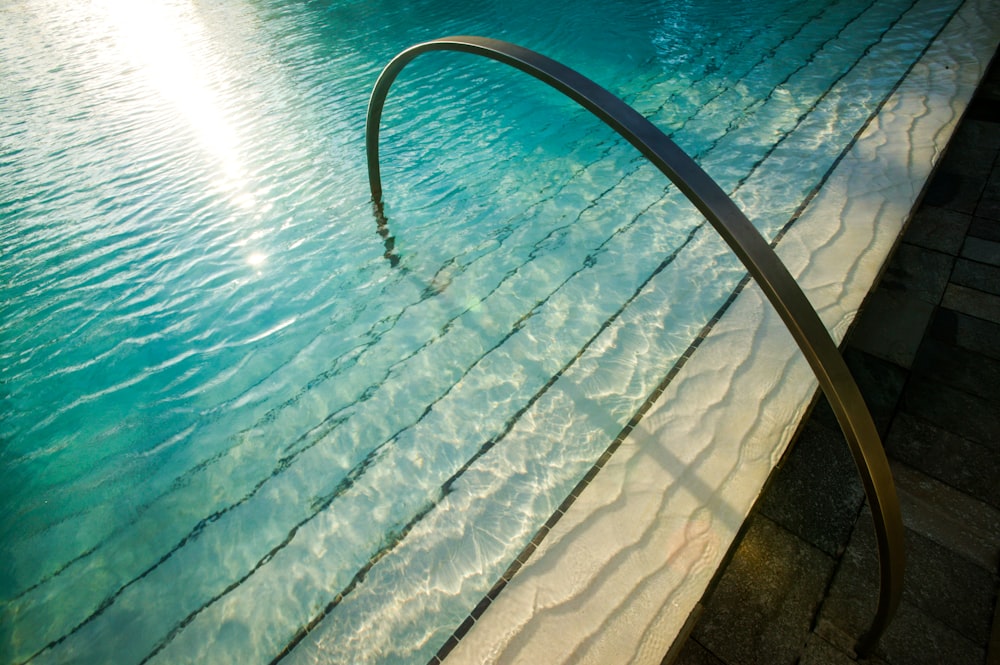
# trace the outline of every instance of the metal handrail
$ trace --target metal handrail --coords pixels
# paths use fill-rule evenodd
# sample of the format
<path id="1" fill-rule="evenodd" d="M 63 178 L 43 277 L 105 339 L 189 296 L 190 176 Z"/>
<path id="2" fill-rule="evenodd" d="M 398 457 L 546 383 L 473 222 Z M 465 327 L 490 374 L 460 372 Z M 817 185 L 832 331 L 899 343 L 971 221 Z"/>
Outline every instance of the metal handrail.
<path id="1" fill-rule="evenodd" d="M 451 36 L 411 46 L 392 59 L 377 79 L 369 102 L 366 124 L 366 152 L 372 198 L 381 234 L 388 238 L 383 208 L 378 146 L 380 118 L 388 90 L 402 69 L 420 54 L 432 51 L 459 51 L 486 57 L 517 68 L 558 90 L 594 114 L 632 144 L 670 180 L 698 208 L 736 254 L 777 311 L 812 368 L 846 438 L 871 507 L 879 557 L 880 585 L 877 607 L 871 625 L 855 644 L 855 652 L 862 657 L 870 655 L 895 613 L 902 594 L 904 562 L 903 524 L 891 472 L 877 431 L 863 399 L 835 343 L 803 291 L 765 239 L 730 198 L 684 151 L 629 105 L 588 78 L 558 62 L 533 51 L 508 42 L 476 36 Z"/>

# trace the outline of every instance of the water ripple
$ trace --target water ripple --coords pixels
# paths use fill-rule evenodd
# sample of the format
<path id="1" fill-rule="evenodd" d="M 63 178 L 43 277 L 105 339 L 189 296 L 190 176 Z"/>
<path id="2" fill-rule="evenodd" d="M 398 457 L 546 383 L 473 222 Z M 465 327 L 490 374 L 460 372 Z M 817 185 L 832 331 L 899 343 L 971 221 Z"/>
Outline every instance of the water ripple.
<path id="1" fill-rule="evenodd" d="M 617 82 L 626 99 L 673 134 L 776 232 L 835 155 L 817 161 L 799 187 L 769 173 L 795 149 L 853 135 L 868 111 L 837 106 L 850 82 L 871 74 L 872 48 L 901 55 L 883 60 L 905 70 L 911 46 L 894 36 L 906 25 L 919 35 L 943 21 L 898 2 L 871 4 L 854 0 L 770 6 L 755 16 L 707 5 L 682 12 L 662 2 L 633 3 L 612 22 L 565 6 L 372 3 L 219 3 L 203 7 L 165 0 L 149 9 L 25 0 L 0 44 L 6 68 L 0 131 L 0 264 L 3 505 L 5 626 L 4 660 L 43 662 L 129 646 L 136 662 L 149 658 L 194 659 L 212 644 L 224 613 L 246 614 L 248 590 L 315 578 L 311 594 L 287 598 L 243 646 L 272 656 L 304 625 L 329 631 L 328 613 L 364 625 L 373 580 L 406 568 L 399 557 L 458 484 L 489 474 L 496 443 L 544 420 L 551 429 L 540 441 L 580 440 L 577 457 L 518 463 L 544 479 L 524 480 L 532 507 L 507 535 L 478 534 L 476 551 L 432 576 L 439 593 L 470 596 L 553 503 L 533 493 L 572 482 L 614 429 L 627 420 L 661 377 L 639 360 L 677 349 L 672 339 L 710 315 L 687 302 L 724 300 L 741 272 L 719 254 L 705 255 L 725 284 L 674 284 L 686 302 L 658 310 L 664 257 L 684 246 L 703 251 L 697 225 L 634 154 L 557 96 L 497 66 L 452 53 L 414 63 L 390 99 L 383 138 L 393 194 L 387 205 L 401 267 L 389 267 L 366 200 L 361 133 L 368 87 L 382 64 L 405 44 L 447 33 L 489 32 L 561 58 L 598 80 Z M 306 567 L 304 533 L 344 554 L 344 565 Z M 426 652 L 448 626 L 401 637 L 395 624 L 385 624 L 384 639 Z M 403 475 L 418 481 L 386 506 L 371 502 Z M 174 51 L 187 85 L 179 86 L 152 45 Z M 94 647 L 111 620 L 136 629 Z M 583 392 L 573 397 L 554 385 L 568 372 Z M 504 489 L 493 488 L 506 512 L 524 509 Z M 564 418 L 563 404 L 583 411 L 579 422 Z M 598 34 L 609 48 L 588 56 Z M 452 620 L 467 611 L 464 600 L 449 610 Z M 176 594 L 150 601 L 179 580 Z"/>

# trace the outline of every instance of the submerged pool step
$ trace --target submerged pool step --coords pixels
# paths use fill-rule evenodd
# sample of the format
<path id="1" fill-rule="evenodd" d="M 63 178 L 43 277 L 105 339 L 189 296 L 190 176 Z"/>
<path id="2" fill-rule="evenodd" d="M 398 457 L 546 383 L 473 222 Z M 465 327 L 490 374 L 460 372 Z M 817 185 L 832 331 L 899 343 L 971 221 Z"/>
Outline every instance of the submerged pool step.
<path id="1" fill-rule="evenodd" d="M 875 617 L 867 631 L 859 638 L 856 649 L 863 657 L 871 653 L 895 612 L 901 597 L 904 560 L 901 517 L 892 478 L 879 437 L 868 411 L 836 345 L 803 292 L 759 233 L 720 188 L 681 150 L 628 105 L 584 77 L 554 61 L 512 44 L 478 37 L 455 37 L 424 43 L 402 52 L 386 67 L 375 86 L 369 108 L 367 128 L 368 165 L 373 199 L 377 207 L 383 203 L 378 154 L 381 111 L 390 86 L 407 62 L 424 52 L 439 50 L 464 51 L 494 59 L 524 71 L 558 89 L 595 114 L 635 146 L 692 200 L 740 259 L 779 314 L 811 366 L 841 426 L 860 473 L 869 503 L 873 506 L 873 518 L 878 543 L 881 585 Z"/>

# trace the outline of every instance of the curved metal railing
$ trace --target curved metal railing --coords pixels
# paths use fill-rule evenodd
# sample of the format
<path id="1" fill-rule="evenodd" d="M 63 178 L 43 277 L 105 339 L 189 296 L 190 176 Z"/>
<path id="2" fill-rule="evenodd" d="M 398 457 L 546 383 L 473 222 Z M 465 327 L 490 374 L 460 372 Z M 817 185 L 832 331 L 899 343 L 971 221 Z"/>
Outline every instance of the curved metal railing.
<path id="1" fill-rule="evenodd" d="M 692 159 L 655 126 L 626 103 L 586 77 L 560 63 L 528 49 L 504 41 L 474 36 L 452 36 L 415 45 L 401 52 L 389 62 L 376 81 L 369 104 L 366 123 L 366 148 L 371 192 L 381 236 L 390 241 L 383 211 L 378 145 L 380 119 L 388 90 L 402 69 L 417 56 L 428 51 L 458 51 L 483 56 L 517 68 L 555 88 L 583 106 L 626 139 L 675 184 L 715 228 L 746 267 L 783 320 L 816 375 L 846 437 L 872 511 L 879 555 L 880 587 L 875 615 L 868 630 L 859 639 L 854 649 L 859 656 L 870 655 L 893 616 L 901 599 L 904 562 L 903 529 L 897 495 L 883 447 L 869 412 L 837 346 L 804 293 L 768 243 L 725 192 Z M 392 248 L 387 244 L 387 256 L 392 259 Z"/>

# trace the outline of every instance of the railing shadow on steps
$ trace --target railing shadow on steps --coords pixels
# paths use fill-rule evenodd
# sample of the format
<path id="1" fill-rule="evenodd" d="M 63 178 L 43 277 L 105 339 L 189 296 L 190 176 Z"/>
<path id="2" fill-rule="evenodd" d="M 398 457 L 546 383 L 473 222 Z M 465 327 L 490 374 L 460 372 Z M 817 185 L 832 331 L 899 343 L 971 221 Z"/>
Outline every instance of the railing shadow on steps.
<path id="1" fill-rule="evenodd" d="M 387 245 L 386 255 L 394 265 L 399 258 L 394 254 L 383 209 L 378 143 L 381 115 L 389 89 L 403 68 L 417 56 L 432 51 L 459 51 L 485 57 L 516 68 L 555 88 L 594 114 L 632 144 L 674 184 L 695 205 L 737 255 L 780 316 L 814 372 L 846 438 L 872 512 L 879 561 L 880 583 L 876 611 L 869 627 L 856 642 L 855 653 L 862 658 L 871 654 L 894 616 L 902 594 L 905 559 L 902 521 L 897 495 L 883 446 L 870 414 L 839 349 L 802 290 L 765 239 L 718 184 L 658 128 L 622 100 L 575 70 L 536 52 L 508 42 L 477 36 L 451 36 L 414 45 L 395 56 L 379 75 L 371 95 L 366 120 L 366 150 L 371 194 L 379 231 Z"/>

